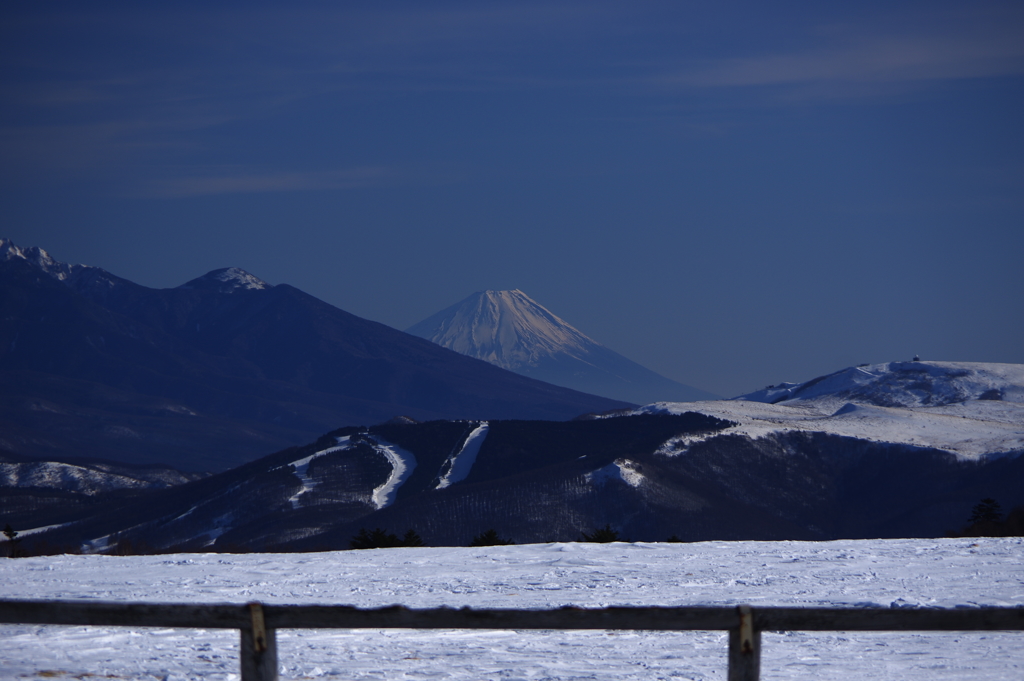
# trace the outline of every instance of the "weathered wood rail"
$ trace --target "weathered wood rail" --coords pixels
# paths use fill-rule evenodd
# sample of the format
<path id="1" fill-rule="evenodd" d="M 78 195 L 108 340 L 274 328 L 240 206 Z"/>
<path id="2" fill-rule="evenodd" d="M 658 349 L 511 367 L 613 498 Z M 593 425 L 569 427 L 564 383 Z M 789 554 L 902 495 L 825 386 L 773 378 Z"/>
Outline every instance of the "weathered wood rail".
<path id="1" fill-rule="evenodd" d="M 760 670 L 760 640 L 762 631 L 1024 631 L 1024 607 L 1006 608 L 937 609 L 738 607 L 614 607 L 599 609 L 568 607 L 546 610 L 535 610 L 447 608 L 411 609 L 401 605 L 367 610 L 348 606 L 233 604 L 206 605 L 68 601 L 0 600 L 0 623 L 223 629 L 239 629 L 241 677 L 243 681 L 275 681 L 279 678 L 275 630 L 284 628 L 311 629 L 329 628 L 350 629 L 406 628 L 411 629 L 618 630 L 697 631 L 721 630 L 729 632 L 728 681 L 757 681 Z"/>

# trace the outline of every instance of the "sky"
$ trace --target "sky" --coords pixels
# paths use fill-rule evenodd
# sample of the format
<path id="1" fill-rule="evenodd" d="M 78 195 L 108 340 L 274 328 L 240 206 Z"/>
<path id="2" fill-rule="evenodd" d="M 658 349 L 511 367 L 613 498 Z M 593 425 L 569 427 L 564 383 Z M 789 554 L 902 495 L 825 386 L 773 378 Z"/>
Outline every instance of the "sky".
<path id="1" fill-rule="evenodd" d="M 21 246 L 40 246 L 62 261 L 95 265 L 149 287 L 173 287 L 215 268 L 238 266 L 273 284 L 288 283 L 356 315 L 404 329 L 479 290 L 518 288 L 600 343 L 672 379 L 728 397 L 783 381 L 802 381 L 855 364 L 911 359 L 1024 363 L 1024 7 L 1019 2 L 885 3 L 602 2 L 581 2 L 172 3 L 5 3 L 0 12 L 0 234 Z"/>

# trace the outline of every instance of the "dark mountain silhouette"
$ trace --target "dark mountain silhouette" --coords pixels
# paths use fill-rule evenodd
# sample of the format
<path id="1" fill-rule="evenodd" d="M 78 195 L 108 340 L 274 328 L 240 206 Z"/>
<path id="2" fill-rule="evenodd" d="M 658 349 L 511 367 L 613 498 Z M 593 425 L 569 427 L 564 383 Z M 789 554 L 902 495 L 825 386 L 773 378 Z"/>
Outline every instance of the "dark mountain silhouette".
<path id="1" fill-rule="evenodd" d="M 338 426 L 378 423 L 402 414 L 417 420 L 465 418 L 569 419 L 584 413 L 620 408 L 624 403 L 552 386 L 455 353 L 378 323 L 356 317 L 285 284 L 272 286 L 238 269 L 217 270 L 175 289 L 148 289 L 94 267 L 60 264 L 39 248 L 20 250 L 6 239 L 0 242 L 0 448 L 36 458 L 92 457 L 135 463 L 167 463 L 183 470 L 223 470 L 288 445 L 302 443 Z"/>
<path id="2" fill-rule="evenodd" d="M 400 536 L 411 528 L 430 545 L 465 545 L 488 529 L 519 543 L 580 540 L 581 533 L 608 526 L 628 541 L 740 539 L 825 540 L 843 538 L 938 536 L 961 525 L 980 496 L 993 495 L 1012 507 L 1024 502 L 1019 482 L 1024 472 L 1024 457 L 1014 455 L 966 462 L 945 451 L 810 432 L 779 432 L 761 438 L 732 434 L 734 424 L 701 413 L 635 415 L 579 421 L 439 421 L 415 424 L 393 423 L 337 430 L 306 446 L 287 449 L 232 470 L 170 488 L 92 496 L 59 517 L 50 510 L 50 523 L 69 522 L 37 537 L 53 546 L 83 546 L 88 550 L 120 552 L 118 545 L 170 550 L 310 550 L 347 548 L 360 530 L 382 529 Z M 682 438 L 691 442 L 685 454 L 674 454 L 672 444 Z"/>

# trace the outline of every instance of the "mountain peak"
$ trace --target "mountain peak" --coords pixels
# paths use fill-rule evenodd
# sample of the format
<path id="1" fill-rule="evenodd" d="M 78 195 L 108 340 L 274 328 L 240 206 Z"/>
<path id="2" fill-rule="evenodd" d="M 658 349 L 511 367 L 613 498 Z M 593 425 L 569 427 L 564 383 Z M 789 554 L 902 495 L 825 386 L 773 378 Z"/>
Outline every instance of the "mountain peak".
<path id="1" fill-rule="evenodd" d="M 646 403 L 664 400 L 681 401 L 716 399 L 714 395 L 670 380 L 616 353 L 587 336 L 517 289 L 481 291 L 407 329 L 407 333 L 424 338 L 452 350 L 527 376 L 583 392 L 636 403 Z"/>
<path id="2" fill-rule="evenodd" d="M 535 366 L 543 357 L 563 353 L 574 355 L 587 352 L 590 347 L 600 345 L 545 308 L 518 289 L 508 290 L 489 290 L 478 292 L 412 327 L 407 332 L 427 339 L 457 352 L 481 359 L 513 371 L 519 371 L 525 366 Z"/>
<path id="3" fill-rule="evenodd" d="M 44 249 L 37 247 L 21 248 L 14 244 L 10 239 L 0 238 L 0 262 L 5 262 L 16 259 L 24 260 L 44 271 L 44 272 L 60 281 L 65 281 L 72 273 L 74 268 L 83 266 L 73 266 L 55 259 Z"/>
<path id="4" fill-rule="evenodd" d="M 264 281 L 240 268 L 233 267 L 214 270 L 202 276 L 189 281 L 177 288 L 182 289 L 214 289 L 224 293 L 228 293 L 240 290 L 262 290 L 271 288 L 271 285 Z"/>

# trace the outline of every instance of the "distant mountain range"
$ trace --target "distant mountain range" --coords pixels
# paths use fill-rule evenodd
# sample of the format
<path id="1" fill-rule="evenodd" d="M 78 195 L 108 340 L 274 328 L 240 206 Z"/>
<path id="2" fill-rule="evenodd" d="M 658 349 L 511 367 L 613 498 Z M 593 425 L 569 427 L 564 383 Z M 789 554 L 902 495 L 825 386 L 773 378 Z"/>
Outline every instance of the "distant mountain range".
<path id="1" fill-rule="evenodd" d="M 660 401 L 688 401 L 718 399 L 715 395 L 668 379 L 607 348 L 584 334 L 518 290 L 479 292 L 407 329 L 408 333 L 421 337 L 462 354 L 484 360 L 508 370 L 553 384 L 607 397 L 642 404 Z"/>
<path id="2" fill-rule="evenodd" d="M 797 433 L 818 433 L 876 443 L 942 451 L 963 461 L 984 461 L 1001 456 L 1014 456 L 1024 452 L 1024 365 L 983 363 L 913 361 L 856 366 L 799 384 L 784 383 L 729 400 L 691 404 L 653 404 L 626 412 L 630 414 L 670 414 L 694 411 L 734 423 L 721 434 L 756 439 L 782 437 Z M 683 440 L 677 448 L 683 454 L 689 445 Z"/>
<path id="3" fill-rule="evenodd" d="M 417 419 L 564 419 L 628 406 L 622 402 L 545 384 L 459 354 L 378 323 L 356 317 L 285 284 L 273 286 L 237 268 L 217 270 L 172 289 L 149 289 L 94 267 L 61 263 L 39 248 L 21 249 L 7 239 L 0 242 L 0 448 L 20 456 L 47 459 L 94 458 L 133 463 L 163 463 L 189 471 L 221 471 L 290 445 L 306 442 L 340 426 L 375 424 L 401 415 Z"/>
<path id="4" fill-rule="evenodd" d="M 582 532 L 609 525 L 627 540 L 781 539 L 820 540 L 843 538 L 938 536 L 964 526 L 975 503 L 991 496 L 1007 510 L 1024 502 L 1024 365 L 929 362 L 895 362 L 847 369 L 806 383 L 776 386 L 730 401 L 657 404 L 569 422 L 497 420 L 398 422 L 337 430 L 304 447 L 292 448 L 217 475 L 167 488 L 95 496 L 61 515 L 48 506 L 45 525 L 58 525 L 37 536 L 55 546 L 86 546 L 88 550 L 115 551 L 121 542 L 158 548 L 201 549 L 309 550 L 346 548 L 360 529 L 381 528 L 399 534 L 413 528 L 429 545 L 464 544 L 489 528 L 520 543 L 580 539 Z M 36 527 L 30 513 L 13 517 L 24 528 Z"/>

